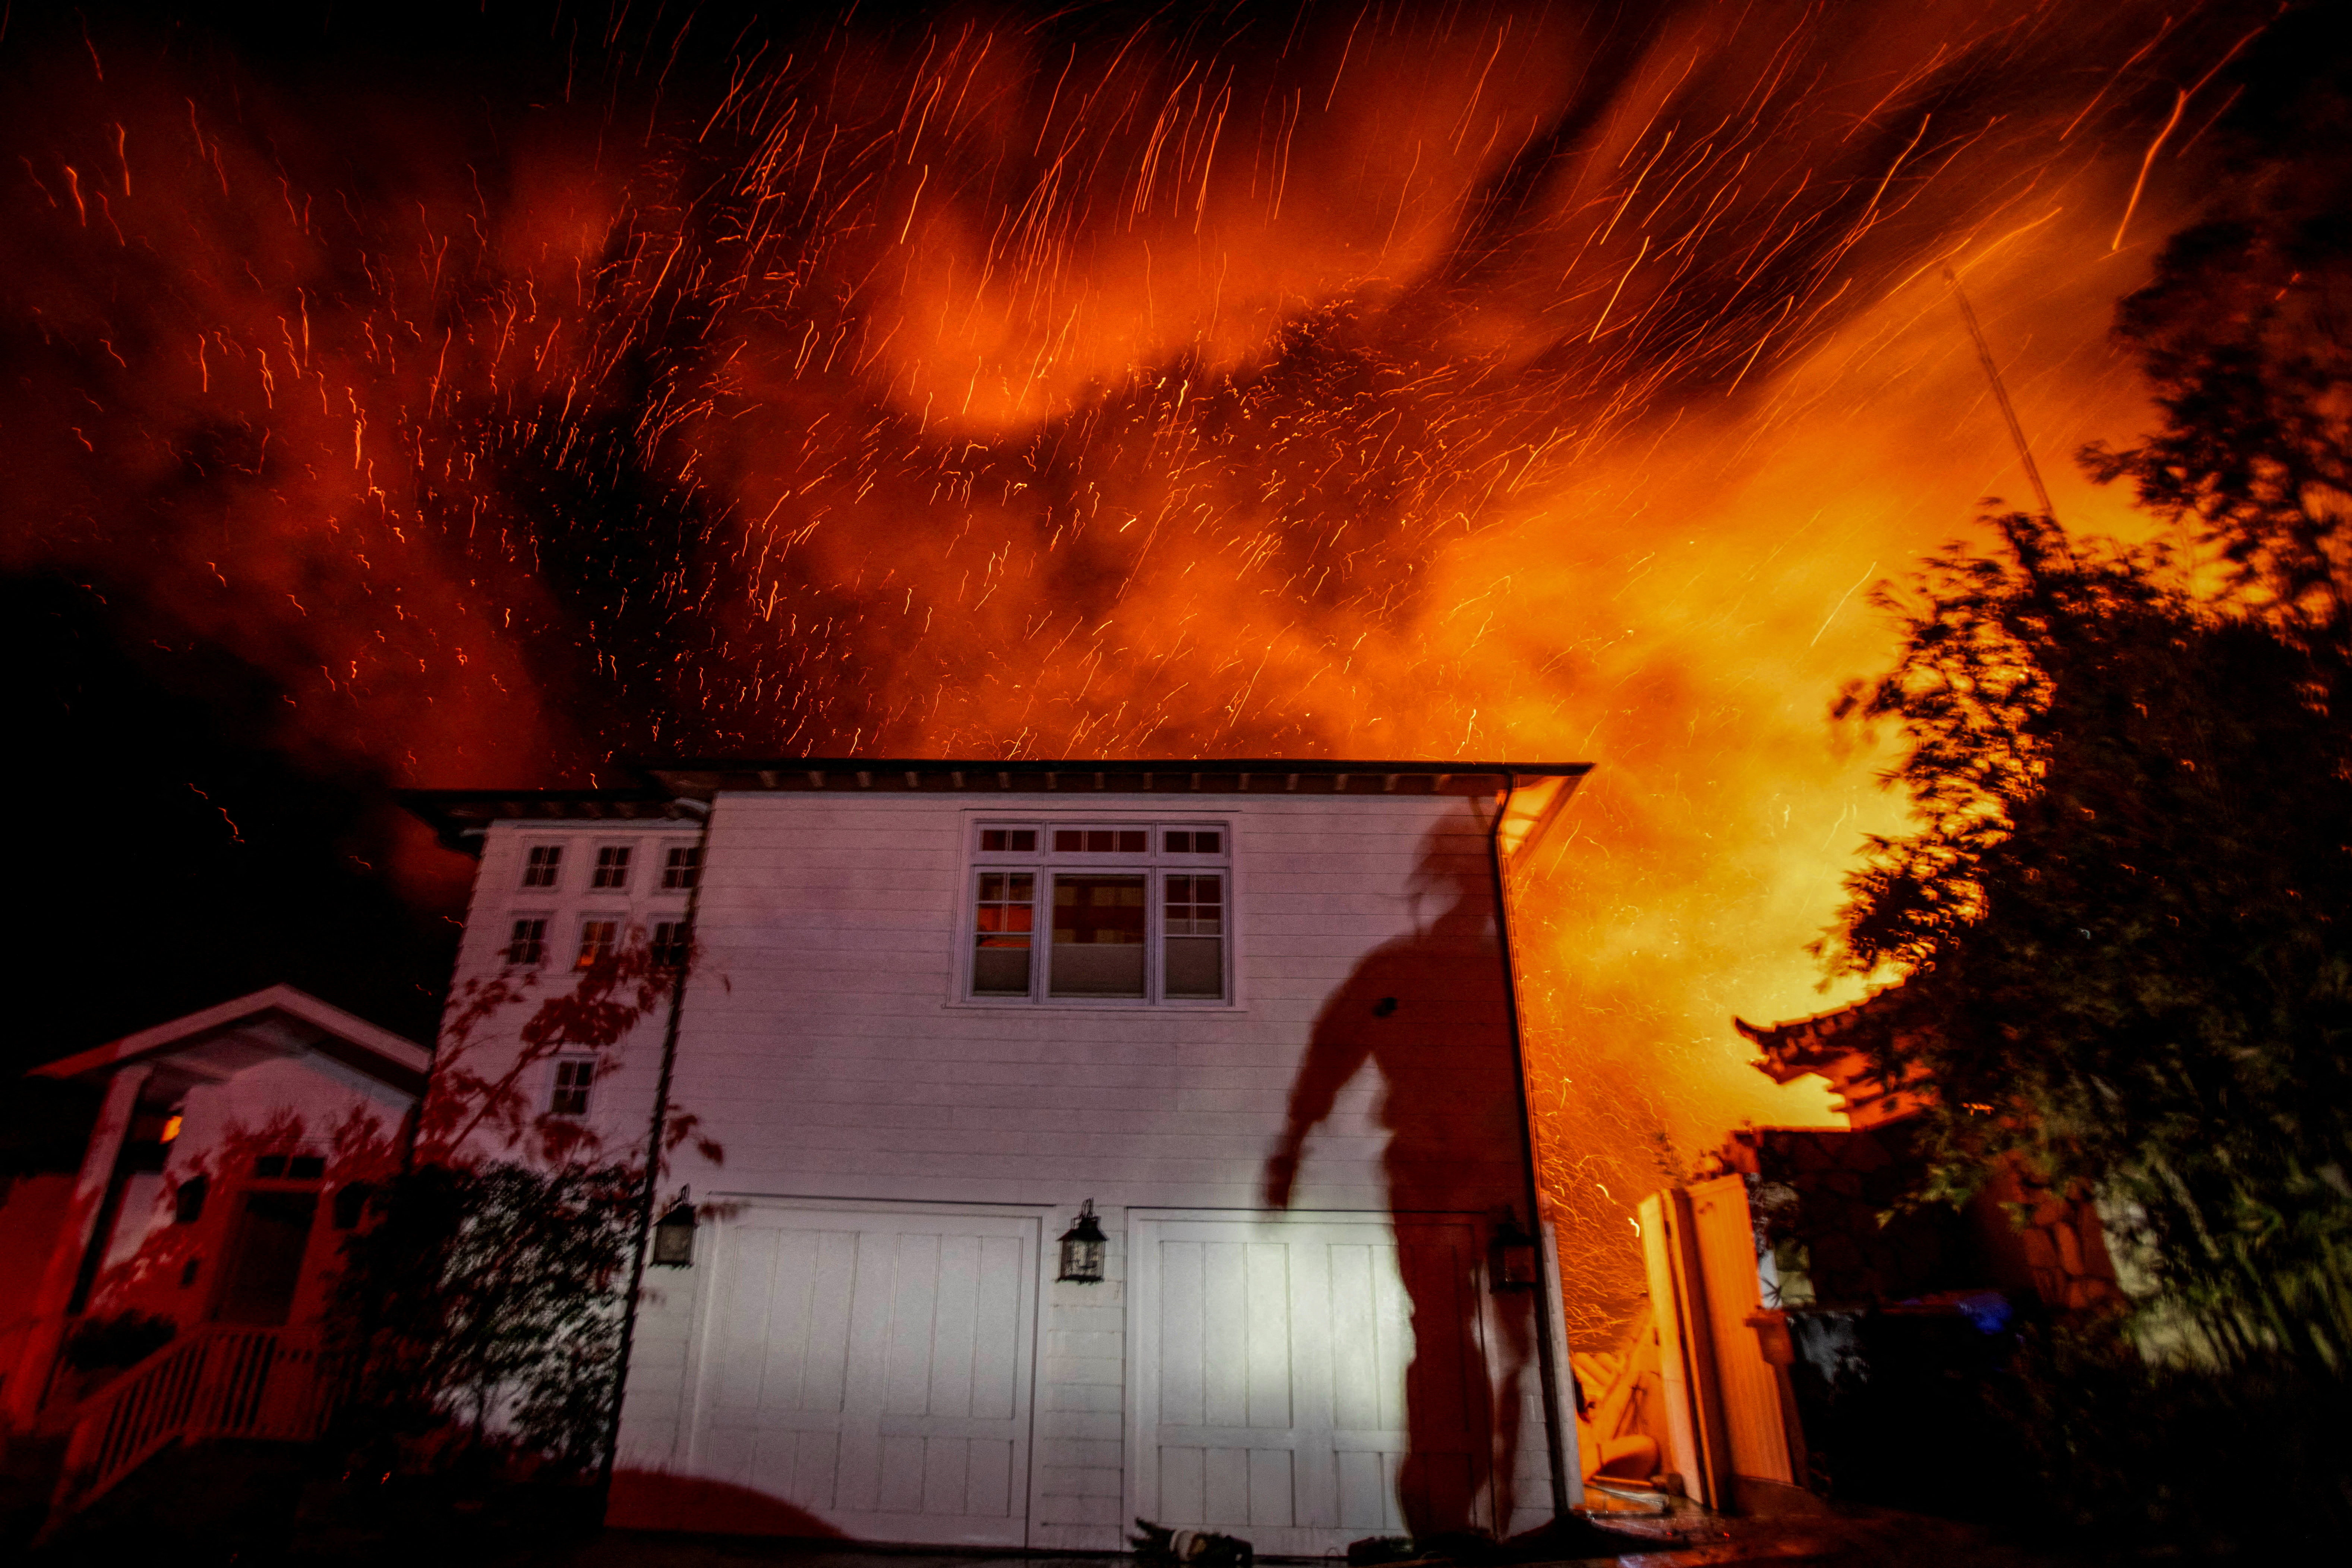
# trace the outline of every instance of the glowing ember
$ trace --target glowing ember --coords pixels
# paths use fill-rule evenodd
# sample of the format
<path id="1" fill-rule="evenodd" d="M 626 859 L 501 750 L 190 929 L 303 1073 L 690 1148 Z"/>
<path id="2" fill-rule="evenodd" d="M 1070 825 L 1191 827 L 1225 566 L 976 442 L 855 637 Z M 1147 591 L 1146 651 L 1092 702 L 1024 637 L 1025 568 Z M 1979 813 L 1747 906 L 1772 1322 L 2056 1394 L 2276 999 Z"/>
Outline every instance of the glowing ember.
<path id="1" fill-rule="evenodd" d="M 1535 890 L 1530 991 L 1586 1335 L 1606 1331 L 1639 1288 L 1632 1204 L 1739 1120 L 1823 1120 L 1824 1096 L 1747 1072 L 1725 1019 L 1817 1011 L 1804 942 L 1829 918 L 1840 865 L 1888 809 L 1822 721 L 1835 685 L 1884 657 L 1865 589 L 1962 525 L 1980 494 L 2024 489 L 1940 269 L 1964 277 L 2070 520 L 2120 523 L 2060 458 L 2091 435 L 2129 436 L 2144 416 L 2128 371 L 2104 344 L 2109 308 L 2194 197 L 2211 69 L 2260 18 L 2125 6 L 1695 5 L 1528 15 L 1471 7 L 1120 20 L 1109 11 L 772 28 L 632 17 L 601 37 L 563 12 L 451 72 L 400 39 L 351 38 L 306 61 L 171 32 L 23 23 L 5 42 L 12 165 L 0 226 L 13 363 L 7 564 L 58 566 L 141 598 L 182 637 L 222 643 L 286 683 L 285 744 L 423 784 L 543 784 L 617 753 L 1518 756 L 1600 763 Z"/>

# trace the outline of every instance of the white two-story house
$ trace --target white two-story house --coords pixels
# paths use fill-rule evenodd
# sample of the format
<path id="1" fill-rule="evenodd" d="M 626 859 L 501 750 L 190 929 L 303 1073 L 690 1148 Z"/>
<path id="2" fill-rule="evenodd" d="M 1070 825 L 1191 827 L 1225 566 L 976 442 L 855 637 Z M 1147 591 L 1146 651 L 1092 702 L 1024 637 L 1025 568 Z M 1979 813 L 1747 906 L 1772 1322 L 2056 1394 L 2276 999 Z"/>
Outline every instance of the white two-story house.
<path id="1" fill-rule="evenodd" d="M 544 991 L 635 942 L 693 962 L 671 1008 L 640 1021 L 623 1049 L 537 1060 L 523 1092 L 613 1148 L 644 1149 L 660 1093 L 724 1154 L 678 1147 L 661 1180 L 662 1208 L 691 1202 L 691 1262 L 648 1270 L 625 1381 L 613 1523 L 1036 1549 L 1120 1550 L 1131 1518 L 1237 1533 L 1264 1552 L 1325 1554 L 1368 1535 L 1531 1529 L 1580 1498 L 1557 1264 L 1533 1177 L 1506 910 L 1513 862 L 1549 826 L 1583 766 L 1370 762 L 1048 763 L 792 761 L 645 766 L 637 787 L 568 793 L 430 793 L 411 805 L 480 863 L 458 966 L 459 991 L 522 973 Z"/>

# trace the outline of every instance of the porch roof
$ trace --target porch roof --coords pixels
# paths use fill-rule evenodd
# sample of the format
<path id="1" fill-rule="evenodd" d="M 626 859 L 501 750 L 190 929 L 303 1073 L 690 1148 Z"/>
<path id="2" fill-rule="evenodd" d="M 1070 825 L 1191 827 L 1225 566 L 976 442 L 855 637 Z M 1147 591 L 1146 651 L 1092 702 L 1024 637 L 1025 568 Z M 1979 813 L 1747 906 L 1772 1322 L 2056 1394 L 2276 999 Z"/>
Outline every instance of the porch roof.
<path id="1" fill-rule="evenodd" d="M 168 1058 L 173 1069 L 199 1081 L 221 1081 L 261 1061 L 316 1053 L 410 1095 L 422 1093 L 432 1058 L 425 1048 L 283 983 L 33 1068 L 30 1075 L 57 1079 L 94 1079 L 136 1063 Z"/>

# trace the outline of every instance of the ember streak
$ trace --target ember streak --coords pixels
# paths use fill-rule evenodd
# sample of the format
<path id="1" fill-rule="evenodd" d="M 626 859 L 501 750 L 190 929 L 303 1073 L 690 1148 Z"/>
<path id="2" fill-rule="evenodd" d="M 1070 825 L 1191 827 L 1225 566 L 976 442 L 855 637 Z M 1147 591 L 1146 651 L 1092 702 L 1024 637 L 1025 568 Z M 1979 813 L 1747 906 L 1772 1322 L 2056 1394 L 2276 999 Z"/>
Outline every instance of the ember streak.
<path id="1" fill-rule="evenodd" d="M 920 22 L 858 10 L 803 25 L 700 10 L 507 6 L 311 24 L 298 37 L 22 7 L 0 43 L 8 162 L 0 211 L 11 570 L 64 572 L 270 674 L 285 689 L 280 747 L 299 761 L 423 785 L 584 782 L 605 757 L 665 752 L 1579 758 L 1601 764 L 1527 911 L 1543 1114 L 1595 1332 L 1638 1290 L 1631 1205 L 1738 1120 L 1822 1121 L 1824 1100 L 1748 1074 L 1723 1020 L 1820 1008 L 1804 953 L 1863 830 L 1892 824 L 1864 754 L 1834 752 L 1821 716 L 1838 681 L 1884 661 L 1867 587 L 1964 526 L 1980 495 L 2025 489 L 1941 269 L 1964 279 L 2071 522 L 2129 526 L 2062 460 L 2080 440 L 2143 427 L 2141 394 L 2105 339 L 2112 302 L 2196 203 L 2227 74 L 2199 85 L 2268 14 L 2259 7 L 1962 4 L 1346 8 L 962 8 Z M 447 873 L 414 853 L 394 868 L 424 899 Z"/>

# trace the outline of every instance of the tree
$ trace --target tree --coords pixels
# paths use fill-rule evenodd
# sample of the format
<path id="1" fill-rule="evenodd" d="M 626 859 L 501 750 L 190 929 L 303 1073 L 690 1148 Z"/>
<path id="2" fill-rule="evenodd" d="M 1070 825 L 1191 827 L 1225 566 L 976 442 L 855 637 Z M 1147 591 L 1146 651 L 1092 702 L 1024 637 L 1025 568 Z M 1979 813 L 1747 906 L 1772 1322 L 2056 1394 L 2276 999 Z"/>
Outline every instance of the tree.
<path id="1" fill-rule="evenodd" d="M 1904 647 L 1894 671 L 1848 699 L 1847 710 L 1900 725 L 1906 750 L 1889 780 L 1911 795 L 1918 829 L 1871 841 L 1830 952 L 1843 970 L 1906 975 L 1891 1020 L 1939 1089 L 1931 1129 L 1946 1187 L 1973 1186 L 1996 1153 L 2020 1149 L 2051 1179 L 2095 1185 L 2144 1230 L 2170 1304 L 2191 1313 L 2218 1351 L 2284 1345 L 2336 1365 L 2352 1343 L 2352 751 L 2325 702 L 2324 658 L 2262 616 L 2194 598 L 2164 552 L 2070 541 L 2049 519 L 1999 518 L 2006 552 L 1988 557 L 1955 549 L 1931 562 L 1914 604 L 1881 596 L 1901 616 Z"/>
<path id="2" fill-rule="evenodd" d="M 540 996 L 534 973 L 469 982 L 457 996 L 417 1124 L 415 1161 L 373 1193 L 371 1221 L 348 1244 L 331 1320 L 349 1380 L 342 1438 L 372 1473 L 502 1466 L 513 1459 L 567 1479 L 593 1474 L 607 1455 L 635 1250 L 667 1154 L 689 1140 L 714 1163 L 724 1153 L 688 1113 L 666 1110 L 661 1147 L 651 1169 L 642 1145 L 608 1150 L 579 1121 L 544 1111 L 529 1089 L 555 1055 L 587 1054 L 600 1081 L 614 1073 L 639 1026 L 660 1015 L 687 970 L 633 931 L 619 950 L 558 992 Z M 510 1035 L 497 1025 L 524 1005 L 530 1010 Z"/>
<path id="3" fill-rule="evenodd" d="M 2086 447 L 2080 459 L 2100 482 L 2129 481 L 2142 507 L 2176 531 L 2173 549 L 2072 540 L 2047 516 L 1995 519 L 2004 547 L 1989 554 L 1955 546 L 1930 562 L 1910 599 L 1882 594 L 1905 638 L 1894 669 L 1844 698 L 1843 711 L 1897 724 L 1905 746 L 1887 780 L 1912 798 L 1916 831 L 1872 840 L 1825 952 L 1837 970 L 1906 979 L 1893 998 L 1942 1090 L 1933 1127 L 1947 1186 L 1970 1185 L 1993 1152 L 2019 1147 L 2052 1175 L 2099 1187 L 2158 1268 L 2165 1304 L 2202 1329 L 2205 1349 L 2225 1358 L 2276 1352 L 2340 1371 L 2352 1362 L 2352 744 L 2343 720 L 2352 636 L 2352 110 L 2338 27 L 2326 6 L 2284 6 L 2232 65 L 2215 205 L 2167 245 L 2149 285 L 2120 302 L 2116 335 L 2140 363 L 2161 420 L 2130 447 Z"/>

